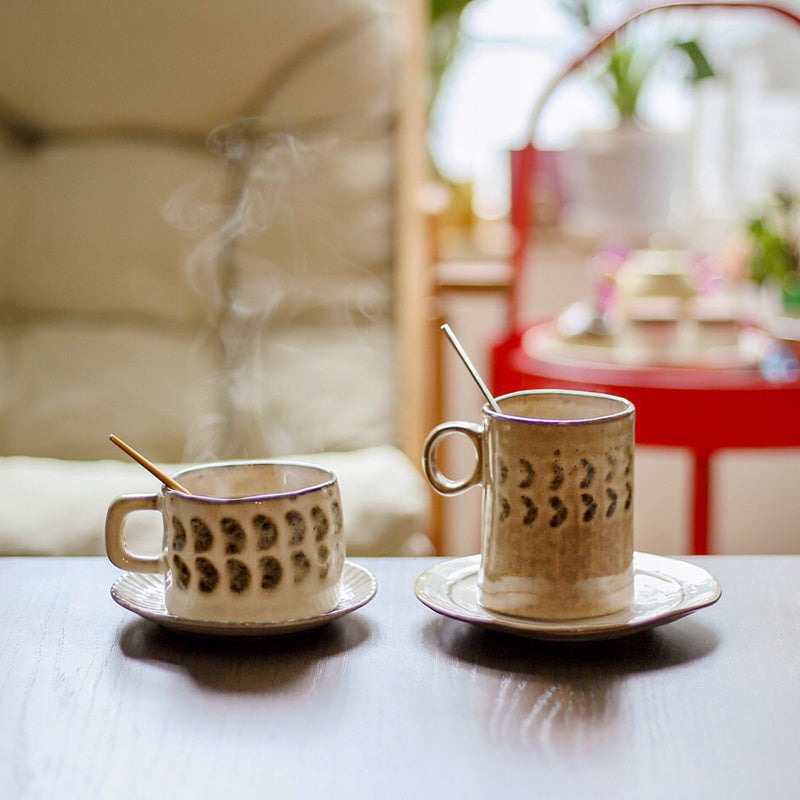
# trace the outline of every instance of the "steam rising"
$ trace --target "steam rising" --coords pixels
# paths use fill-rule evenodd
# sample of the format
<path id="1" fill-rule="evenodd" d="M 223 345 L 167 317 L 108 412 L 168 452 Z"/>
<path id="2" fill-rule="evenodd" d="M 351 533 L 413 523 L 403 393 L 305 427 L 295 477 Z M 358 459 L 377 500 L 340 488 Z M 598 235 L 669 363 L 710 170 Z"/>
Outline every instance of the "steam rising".
<path id="1" fill-rule="evenodd" d="M 370 249 L 370 240 L 356 224 L 351 230 L 340 223 L 342 199 L 335 193 L 346 165 L 341 158 L 351 143 L 337 135 L 304 139 L 288 134 L 262 131 L 257 119 L 217 128 L 208 139 L 208 151 L 220 162 L 225 176 L 223 196 L 209 200 L 207 184 L 200 180 L 173 196 L 163 208 L 167 221 L 197 242 L 185 259 L 186 276 L 202 301 L 208 328 L 198 348 L 215 348 L 220 369 L 199 391 L 185 458 L 195 461 L 241 456 L 262 457 L 350 444 L 326 441 L 324 427 L 331 427 L 331 404 L 348 378 L 340 373 L 332 341 L 316 343 L 309 330 L 327 326 L 357 350 L 360 363 L 385 385 L 390 385 L 391 343 L 379 330 L 391 314 L 390 271 Z M 373 392 L 375 408 L 352 425 L 375 429 L 391 418 L 391 398 L 377 384 Z M 388 235 L 388 221 L 378 220 L 365 227 L 382 246 Z M 323 393 L 317 395 L 295 384 L 302 380 Z M 386 441 L 392 433 L 384 428 L 371 438 Z"/>

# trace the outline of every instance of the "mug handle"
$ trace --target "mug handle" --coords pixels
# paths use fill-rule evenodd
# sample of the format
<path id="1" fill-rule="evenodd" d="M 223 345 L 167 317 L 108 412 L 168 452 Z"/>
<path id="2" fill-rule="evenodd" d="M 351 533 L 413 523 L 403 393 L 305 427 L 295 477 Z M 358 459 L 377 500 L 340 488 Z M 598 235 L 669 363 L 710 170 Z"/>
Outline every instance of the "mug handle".
<path id="1" fill-rule="evenodd" d="M 146 510 L 159 511 L 159 495 L 155 494 L 146 495 L 124 495 L 114 500 L 108 508 L 105 527 L 105 541 L 108 558 L 115 566 L 128 571 L 144 573 L 159 573 L 167 571 L 167 563 L 163 553 L 151 556 L 134 554 L 128 550 L 123 535 L 124 518 L 133 511 Z"/>
<path id="2" fill-rule="evenodd" d="M 427 479 L 436 491 L 444 495 L 452 495 L 457 494 L 481 483 L 481 477 L 483 469 L 483 428 L 477 424 L 465 422 L 447 422 L 438 426 L 431 431 L 425 441 L 423 453 L 423 466 Z M 438 447 L 444 437 L 456 433 L 463 434 L 471 441 L 475 449 L 477 457 L 475 467 L 471 474 L 461 480 L 454 480 L 444 475 L 440 470 L 438 464 Z"/>

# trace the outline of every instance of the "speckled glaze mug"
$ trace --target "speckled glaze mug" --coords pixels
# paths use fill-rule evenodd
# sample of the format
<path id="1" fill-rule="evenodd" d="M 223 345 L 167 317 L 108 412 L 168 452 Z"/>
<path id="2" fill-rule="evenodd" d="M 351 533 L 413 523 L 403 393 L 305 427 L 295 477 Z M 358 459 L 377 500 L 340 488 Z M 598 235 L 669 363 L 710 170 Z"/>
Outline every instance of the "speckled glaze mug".
<path id="1" fill-rule="evenodd" d="M 327 469 L 311 465 L 272 461 L 212 463 L 177 472 L 174 477 L 191 495 L 163 486 L 160 494 L 126 495 L 111 502 L 106 519 L 106 548 L 109 559 L 122 570 L 165 574 L 165 606 L 170 613 L 183 618 L 229 622 L 282 621 L 318 615 L 331 610 L 338 602 L 345 552 L 340 494 L 336 476 Z M 123 532 L 125 516 L 137 510 L 159 510 L 163 516 L 163 551 L 156 555 L 136 555 L 127 549 Z"/>
<path id="2" fill-rule="evenodd" d="M 612 613 L 628 606 L 633 600 L 633 468 L 635 408 L 628 400 L 610 395 L 562 390 L 534 390 L 497 397 L 500 413 L 485 405 L 482 426 L 464 422 L 447 422 L 432 430 L 425 442 L 423 464 L 428 480 L 437 491 L 448 496 L 479 484 L 483 485 L 481 564 L 478 579 L 479 603 L 487 609 L 512 615 L 549 620 L 586 618 Z M 470 438 L 477 452 L 474 472 L 459 482 L 442 475 L 437 463 L 437 449 L 443 437 L 457 432 Z"/>

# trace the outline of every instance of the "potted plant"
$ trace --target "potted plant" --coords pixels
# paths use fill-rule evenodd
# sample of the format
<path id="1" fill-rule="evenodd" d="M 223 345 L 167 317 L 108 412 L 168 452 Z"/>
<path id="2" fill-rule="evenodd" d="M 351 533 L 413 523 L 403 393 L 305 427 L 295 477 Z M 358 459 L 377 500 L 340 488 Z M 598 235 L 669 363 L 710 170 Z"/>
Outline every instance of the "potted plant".
<path id="1" fill-rule="evenodd" d="M 649 37 L 637 39 L 636 28 L 631 27 L 614 36 L 603 48 L 604 59 L 600 61 L 599 81 L 606 91 L 618 114 L 620 124 L 639 121 L 639 101 L 644 87 L 659 61 L 672 52 L 682 53 L 688 60 L 689 71 L 688 78 L 693 83 L 714 76 L 714 71 L 697 40 L 671 36 L 665 30 L 663 37 L 651 30 Z M 560 0 L 560 5 L 566 15 L 591 35 L 600 28 L 599 2 L 595 0 Z"/>
<path id="2" fill-rule="evenodd" d="M 749 278 L 761 287 L 774 287 L 780 294 L 782 310 L 792 316 L 800 316 L 800 197 L 789 192 L 777 191 L 763 212 L 751 218 L 747 226 L 747 237 L 749 248 Z"/>
<path id="3" fill-rule="evenodd" d="M 596 81 L 616 113 L 616 125 L 610 130 L 585 131 L 581 134 L 575 154 L 572 176 L 577 214 L 588 228 L 607 235 L 621 236 L 638 245 L 645 245 L 652 234 L 671 230 L 673 199 L 688 169 L 688 146 L 684 133 L 655 129 L 648 126 L 641 112 L 641 101 L 645 87 L 662 61 L 672 54 L 680 54 L 688 68 L 685 77 L 694 84 L 715 74 L 697 40 L 672 36 L 662 17 L 629 26 L 608 40 L 593 63 Z M 593 39 L 600 27 L 599 0 L 560 0 L 563 11 Z"/>

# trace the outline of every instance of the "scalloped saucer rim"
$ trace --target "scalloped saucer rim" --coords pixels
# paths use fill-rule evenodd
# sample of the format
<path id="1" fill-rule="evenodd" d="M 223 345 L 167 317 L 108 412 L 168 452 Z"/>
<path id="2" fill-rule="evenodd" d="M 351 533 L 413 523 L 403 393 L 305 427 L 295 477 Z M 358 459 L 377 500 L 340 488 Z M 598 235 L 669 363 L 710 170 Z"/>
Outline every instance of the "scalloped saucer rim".
<path id="1" fill-rule="evenodd" d="M 547 621 L 500 614 L 484 609 L 477 601 L 477 575 L 480 563 L 480 554 L 444 561 L 425 571 L 417 579 L 414 589 L 417 599 L 433 611 L 446 617 L 506 633 L 547 640 L 572 641 L 619 638 L 674 621 L 717 602 L 722 592 L 719 582 L 704 568 L 684 560 L 636 551 L 634 555 L 634 601 L 628 608 L 610 615 L 576 620 Z"/>
<path id="2" fill-rule="evenodd" d="M 283 635 L 319 627 L 353 612 L 369 603 L 377 593 L 377 579 L 367 568 L 345 559 L 341 580 L 342 584 L 341 598 L 334 608 L 322 614 L 301 618 L 282 621 L 247 622 L 226 622 L 190 619 L 170 614 L 164 603 L 164 575 L 126 572 L 115 580 L 110 591 L 112 599 L 125 609 L 169 629 L 187 633 L 233 637 Z M 143 592 L 147 603 L 141 600 Z"/>

